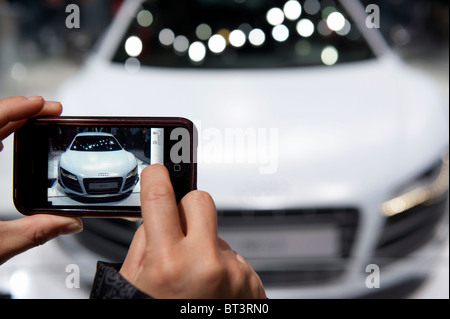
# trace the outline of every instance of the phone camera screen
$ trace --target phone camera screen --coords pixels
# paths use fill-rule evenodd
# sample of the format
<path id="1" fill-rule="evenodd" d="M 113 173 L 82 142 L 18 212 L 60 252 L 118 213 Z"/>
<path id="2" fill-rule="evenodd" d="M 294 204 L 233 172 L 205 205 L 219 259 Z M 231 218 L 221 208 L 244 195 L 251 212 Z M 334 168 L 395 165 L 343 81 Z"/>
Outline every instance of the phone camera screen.
<path id="1" fill-rule="evenodd" d="M 164 164 L 168 169 L 177 201 L 196 187 L 196 165 L 194 159 L 196 148 L 194 129 L 192 122 L 181 118 L 84 118 L 58 117 L 30 121 L 15 134 L 14 201 L 19 210 L 25 214 L 44 212 L 90 216 L 128 216 L 140 214 L 140 180 L 142 171 L 151 164 Z"/>
<path id="2" fill-rule="evenodd" d="M 48 185 L 47 196 L 48 204 L 52 206 L 70 206 L 83 204 L 96 205 L 102 205 L 106 203 L 111 206 L 119 205 L 126 206 L 140 206 L 140 194 L 139 175 L 146 166 L 156 163 L 164 164 L 164 128 L 126 127 L 57 127 L 49 139 L 48 164 Z"/>

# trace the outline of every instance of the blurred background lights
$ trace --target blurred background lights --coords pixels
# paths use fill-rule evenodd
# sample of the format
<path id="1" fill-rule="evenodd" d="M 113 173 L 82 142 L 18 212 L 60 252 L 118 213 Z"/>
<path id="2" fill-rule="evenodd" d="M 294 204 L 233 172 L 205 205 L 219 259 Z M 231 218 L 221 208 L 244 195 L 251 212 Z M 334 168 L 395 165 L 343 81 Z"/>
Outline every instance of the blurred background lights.
<path id="1" fill-rule="evenodd" d="M 142 41 L 136 36 L 131 36 L 126 40 L 125 45 L 125 50 L 129 56 L 134 57 L 138 56 L 142 51 L 143 45 L 142 46 Z"/>
<path id="2" fill-rule="evenodd" d="M 325 21 L 331 13 L 336 12 L 337 9 L 333 6 L 329 6 L 325 7 L 322 11 L 322 17 Z"/>
<path id="3" fill-rule="evenodd" d="M 344 17 L 341 13 L 337 12 L 333 12 L 329 14 L 326 21 L 329 28 L 334 31 L 338 31 L 344 28 L 346 19 Z"/>
<path id="4" fill-rule="evenodd" d="M 237 47 L 241 47 L 245 44 L 246 38 L 245 34 L 243 31 L 239 30 L 234 30 L 230 33 L 229 37 L 229 41 L 232 46 Z"/>
<path id="5" fill-rule="evenodd" d="M 312 15 L 313 15 L 317 14 L 320 10 L 320 4 L 318 0 L 306 0 L 303 6 L 304 11 L 309 14 Z"/>
<path id="6" fill-rule="evenodd" d="M 179 35 L 174 39 L 173 46 L 175 51 L 179 53 L 183 53 L 187 51 L 189 47 L 189 41 L 185 36 L 181 35 Z"/>
<path id="7" fill-rule="evenodd" d="M 314 24 L 308 19 L 302 19 L 297 23 L 296 28 L 297 32 L 303 37 L 308 37 L 312 35 L 314 31 Z"/>
<path id="8" fill-rule="evenodd" d="M 207 40 L 211 37 L 212 33 L 212 29 L 211 28 L 208 24 L 204 23 L 198 25 L 195 32 L 197 37 L 201 40 Z"/>
<path id="9" fill-rule="evenodd" d="M 332 32 L 332 31 L 328 26 L 326 21 L 325 20 L 321 20 L 318 24 L 317 29 L 320 34 L 324 36 L 327 36 L 331 34 Z"/>
<path id="10" fill-rule="evenodd" d="M 29 292 L 30 286 L 30 279 L 29 274 L 25 271 L 20 269 L 15 271 L 14 271 L 9 280 L 9 284 L 12 296 L 15 298 L 24 298 L 27 294 Z"/>
<path id="11" fill-rule="evenodd" d="M 283 11 L 279 8 L 272 8 L 267 12 L 266 17 L 268 23 L 274 26 L 281 24 L 284 20 L 284 15 Z"/>
<path id="12" fill-rule="evenodd" d="M 295 50 L 298 55 L 302 56 L 306 56 L 310 54 L 311 52 L 311 45 L 308 40 L 300 40 L 296 43 L 295 48 Z"/>
<path id="13" fill-rule="evenodd" d="M 283 8 L 284 14 L 287 19 L 291 20 L 295 20 L 299 18 L 301 14 L 302 10 L 301 6 L 299 2 L 294 0 L 289 0 L 291 1 L 286 2 Z"/>
<path id="14" fill-rule="evenodd" d="M 220 53 L 224 50 L 226 46 L 226 42 L 225 38 L 221 35 L 217 34 L 214 34 L 208 41 L 208 48 L 214 53 Z"/>
<path id="15" fill-rule="evenodd" d="M 265 35 L 263 31 L 261 29 L 255 28 L 249 34 L 249 40 L 252 45 L 257 46 L 261 46 L 265 41 Z"/>
<path id="16" fill-rule="evenodd" d="M 338 60 L 338 52 L 336 48 L 332 46 L 327 46 L 322 50 L 321 54 L 321 58 L 322 62 L 326 65 L 334 65 Z"/>
<path id="17" fill-rule="evenodd" d="M 128 73 L 135 73 L 139 72 L 141 66 L 140 62 L 137 58 L 131 57 L 125 61 L 124 66 L 125 68 Z"/>
<path id="18" fill-rule="evenodd" d="M 289 36 L 289 29 L 284 25 L 281 24 L 276 26 L 272 29 L 272 35 L 275 40 L 279 42 L 283 42 L 287 40 Z"/>
<path id="19" fill-rule="evenodd" d="M 141 27 L 147 27 L 151 25 L 153 21 L 153 16 L 150 11 L 146 10 L 141 10 L 137 15 L 137 21 Z"/>
<path id="20" fill-rule="evenodd" d="M 14 63 L 11 69 L 11 74 L 10 72 L 11 78 L 12 78 L 17 81 L 21 81 L 25 80 L 28 76 L 28 71 L 27 67 L 23 64 L 19 62 L 15 62 L 17 63 Z"/>
<path id="21" fill-rule="evenodd" d="M 160 43 L 166 46 L 171 46 L 175 38 L 175 35 L 171 29 L 165 28 L 166 29 L 162 29 L 159 34 L 159 39 Z"/>
<path id="22" fill-rule="evenodd" d="M 194 62 L 201 62 L 205 57 L 206 53 L 206 49 L 205 45 L 201 42 L 200 41 L 196 41 L 190 45 L 188 52 L 189 58 Z"/>
<path id="23" fill-rule="evenodd" d="M 345 20 L 345 23 L 343 28 L 335 32 L 338 34 L 342 36 L 348 35 L 351 30 L 351 25 L 349 21 L 347 20 Z"/>
<path id="24" fill-rule="evenodd" d="M 239 25 L 238 29 L 244 32 L 244 33 L 247 37 L 252 30 L 253 29 L 251 25 L 247 23 L 243 23 Z"/>
<path id="25" fill-rule="evenodd" d="M 222 36 L 225 40 L 226 41 L 226 45 L 229 45 L 230 44 L 229 41 L 230 30 L 226 28 L 222 28 L 217 31 L 217 34 Z"/>

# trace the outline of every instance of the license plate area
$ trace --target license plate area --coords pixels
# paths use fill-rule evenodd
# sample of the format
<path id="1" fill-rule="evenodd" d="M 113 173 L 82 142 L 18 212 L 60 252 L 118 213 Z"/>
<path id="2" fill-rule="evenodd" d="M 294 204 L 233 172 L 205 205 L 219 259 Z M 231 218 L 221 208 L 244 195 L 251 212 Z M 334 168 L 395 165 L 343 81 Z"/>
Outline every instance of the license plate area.
<path id="1" fill-rule="evenodd" d="M 231 247 L 240 253 L 246 258 L 265 259 L 300 259 L 304 261 L 309 260 L 335 260 L 350 257 L 359 222 L 359 213 L 357 209 L 349 208 L 324 208 L 322 209 L 294 209 L 272 210 L 218 210 L 218 218 L 219 234 L 229 243 Z"/>
<path id="2" fill-rule="evenodd" d="M 90 183 L 89 186 L 89 190 L 103 190 L 114 189 L 118 187 L 118 182 L 107 182 L 103 183 Z"/>
<path id="3" fill-rule="evenodd" d="M 282 258 L 291 259 L 295 258 L 308 259 L 321 259 L 338 258 L 342 256 L 341 235 L 339 229 L 334 225 L 318 225 L 307 228 L 299 226 L 298 228 L 287 227 L 283 228 L 277 227 L 273 229 L 268 228 L 256 229 L 225 229 L 221 231 L 219 235 L 235 250 L 241 254 L 244 258 L 255 259 L 278 259 Z"/>
<path id="4" fill-rule="evenodd" d="M 114 177 L 110 178 L 88 178 L 83 181 L 87 194 L 97 195 L 102 194 L 102 195 L 111 194 L 117 194 L 120 190 L 122 183 L 122 178 L 118 177 Z"/>

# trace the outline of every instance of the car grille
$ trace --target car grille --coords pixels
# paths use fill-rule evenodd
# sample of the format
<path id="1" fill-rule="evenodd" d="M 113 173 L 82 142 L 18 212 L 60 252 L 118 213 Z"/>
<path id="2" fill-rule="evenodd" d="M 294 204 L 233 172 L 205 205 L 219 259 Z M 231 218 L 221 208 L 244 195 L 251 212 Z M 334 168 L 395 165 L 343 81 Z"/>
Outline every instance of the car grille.
<path id="1" fill-rule="evenodd" d="M 384 228 L 380 236 L 378 244 L 375 253 L 375 259 L 374 263 L 378 265 L 386 265 L 408 255 L 421 247 L 429 241 L 435 234 L 440 223 L 448 212 L 448 193 L 443 196 L 430 205 L 420 205 L 412 208 L 399 214 L 386 218 Z"/>
<path id="2" fill-rule="evenodd" d="M 109 178 L 87 178 L 83 179 L 84 186 L 87 194 L 92 195 L 114 194 L 119 193 L 122 185 L 123 179 L 120 177 L 111 177 Z"/>
<path id="3" fill-rule="evenodd" d="M 218 210 L 218 221 L 219 231 L 231 229 L 236 229 L 244 233 L 256 229 L 269 226 L 277 229 L 283 225 L 301 225 L 305 227 L 321 225 L 333 225 L 339 231 L 339 250 L 336 258 L 311 260 L 307 258 L 296 258 L 293 264 L 290 259 L 274 259 L 269 255 L 259 260 L 270 267 L 260 268 L 252 264 L 253 260 L 248 260 L 258 273 L 266 286 L 279 284 L 288 285 L 296 285 L 320 283 L 338 278 L 345 269 L 346 262 L 350 256 L 358 224 L 359 214 L 356 209 L 300 209 L 296 210 L 278 210 L 252 211 Z M 128 248 L 138 224 L 124 219 L 110 218 L 83 218 L 84 231 L 74 236 L 77 241 L 106 260 L 114 262 L 122 262 L 127 254 Z M 273 260 L 277 262 L 272 265 Z"/>
<path id="4" fill-rule="evenodd" d="M 218 223 L 221 236 L 231 229 L 234 233 L 240 229 L 242 233 L 260 233 L 263 238 L 266 230 L 267 234 L 272 230 L 277 230 L 277 236 L 287 236 L 288 231 L 296 235 L 309 231 L 314 233 L 316 229 L 323 227 L 334 229 L 337 235 L 336 251 L 334 255 L 330 256 L 308 256 L 308 253 L 296 256 L 292 255 L 283 257 L 283 245 L 274 245 L 270 249 L 270 242 L 266 254 L 254 257 L 253 246 L 248 250 L 249 256 L 245 256 L 245 248 L 242 254 L 258 273 L 265 286 L 276 285 L 302 285 L 322 283 L 338 278 L 346 269 L 346 262 L 351 254 L 358 225 L 359 215 L 358 210 L 354 209 L 303 209 L 247 211 L 229 210 L 218 210 Z M 287 239 L 287 241 L 291 240 L 290 246 L 310 245 L 313 251 L 308 252 L 313 253 L 320 243 L 310 243 L 296 241 L 296 236 Z M 224 240 L 231 242 L 225 235 Z"/>

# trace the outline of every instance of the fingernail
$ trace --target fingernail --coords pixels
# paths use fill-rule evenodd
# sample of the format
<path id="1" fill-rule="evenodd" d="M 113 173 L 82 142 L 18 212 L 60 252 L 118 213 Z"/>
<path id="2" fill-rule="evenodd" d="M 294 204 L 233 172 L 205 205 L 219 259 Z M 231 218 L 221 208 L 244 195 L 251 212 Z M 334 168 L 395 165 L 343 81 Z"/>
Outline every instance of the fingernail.
<path id="1" fill-rule="evenodd" d="M 61 103 L 57 101 L 46 101 L 46 105 L 47 104 L 51 106 L 57 106 L 61 105 Z"/>
<path id="2" fill-rule="evenodd" d="M 80 223 L 74 222 L 64 227 L 61 231 L 61 235 L 75 234 L 81 232 L 83 229 L 83 225 Z"/>
<path id="3" fill-rule="evenodd" d="M 29 100 L 34 101 L 43 100 L 43 97 L 41 96 L 28 96 L 30 97 L 25 97 Z"/>

